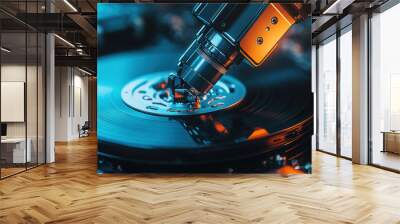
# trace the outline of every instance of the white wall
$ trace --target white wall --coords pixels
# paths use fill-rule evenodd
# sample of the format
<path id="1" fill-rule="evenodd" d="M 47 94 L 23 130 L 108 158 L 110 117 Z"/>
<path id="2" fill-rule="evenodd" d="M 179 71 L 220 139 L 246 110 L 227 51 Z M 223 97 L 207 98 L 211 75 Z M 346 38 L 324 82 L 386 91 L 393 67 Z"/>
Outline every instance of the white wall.
<path id="1" fill-rule="evenodd" d="M 1 81 L 18 81 L 25 82 L 25 65 L 11 64 L 7 65 L 2 65 L 1 68 Z M 23 122 L 10 122 L 12 123 L 7 123 L 7 137 L 25 137 L 25 123 Z M 1 110 L 6 110 L 6 108 L 1 108 Z"/>
<path id="2" fill-rule="evenodd" d="M 10 81 L 26 82 L 25 78 L 26 74 L 26 69 L 25 65 L 15 64 L 5 64 L 1 66 L 1 81 L 5 82 Z M 7 122 L 7 137 L 25 137 L 25 122 Z M 36 108 L 37 104 L 36 103 L 36 88 L 27 88 L 27 95 L 28 99 L 27 100 L 28 106 Z M 30 87 L 32 85 L 36 86 L 36 80 L 31 80 L 30 74 L 36 74 L 36 67 L 32 66 L 28 66 L 27 68 L 29 83 Z M 27 113 L 28 122 L 32 122 L 33 120 L 36 125 L 36 113 Z M 32 124 L 28 124 L 28 129 L 32 126 L 36 131 L 36 126 Z M 7 110 L 7 108 L 0 108 L 3 110 Z M 29 135 L 30 131 L 28 130 L 28 137 L 30 137 Z M 34 102 L 34 104 L 31 103 Z M 31 112 L 31 110 L 28 111 Z"/>
<path id="3" fill-rule="evenodd" d="M 73 138 L 77 138 L 79 134 L 78 131 L 78 127 L 77 129 L 78 124 L 83 125 L 85 121 L 88 121 L 88 77 L 80 75 L 83 73 L 79 73 L 77 76 L 75 72 L 74 79 L 74 97 L 73 95 L 74 103 L 74 107 L 72 110 L 72 127 L 71 134 Z"/>
<path id="4" fill-rule="evenodd" d="M 25 134 L 29 140 L 32 153 L 32 161 L 36 163 L 36 158 L 39 158 L 39 163 L 44 163 L 44 144 L 45 146 L 44 137 L 45 133 L 44 128 L 45 123 L 44 118 L 44 91 L 43 86 L 44 86 L 42 69 L 39 65 L 37 72 L 37 67 L 29 65 L 26 68 L 25 64 L 11 63 L 6 63 L 1 66 L 1 82 L 24 82 L 26 85 L 26 108 L 24 104 L 22 109 L 22 113 L 26 112 L 27 120 L 20 122 L 7 122 L 7 138 L 25 138 Z M 6 110 L 10 110 L 10 108 L 1 108 L 2 111 Z M 38 152 L 40 156 L 36 156 Z M 8 96 L 2 96 L 3 98 Z"/>
<path id="5" fill-rule="evenodd" d="M 88 77 L 84 76 L 84 74 L 75 68 L 69 67 L 56 67 L 55 100 L 55 141 L 70 141 L 79 137 L 78 129 L 78 125 L 83 125 L 88 119 Z"/>
<path id="6" fill-rule="evenodd" d="M 68 139 L 69 125 L 68 127 L 69 107 L 69 96 L 68 96 L 70 81 L 69 72 L 69 68 L 65 67 L 56 67 L 55 70 L 55 141 L 67 141 Z"/>

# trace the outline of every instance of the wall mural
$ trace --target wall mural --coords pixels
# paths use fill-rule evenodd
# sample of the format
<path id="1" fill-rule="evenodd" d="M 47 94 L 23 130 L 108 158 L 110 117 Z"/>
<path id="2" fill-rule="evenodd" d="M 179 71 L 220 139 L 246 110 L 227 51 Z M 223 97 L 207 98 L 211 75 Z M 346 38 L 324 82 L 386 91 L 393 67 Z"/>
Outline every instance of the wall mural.
<path id="1" fill-rule="evenodd" d="M 174 4 L 115 4 L 99 3 L 98 11 L 98 173 L 133 172 L 212 173 L 266 173 L 270 172 L 291 173 L 311 173 L 311 136 L 313 132 L 313 99 L 311 91 L 311 19 L 308 15 L 306 6 L 301 4 L 255 3 L 248 4 L 220 3 Z"/>

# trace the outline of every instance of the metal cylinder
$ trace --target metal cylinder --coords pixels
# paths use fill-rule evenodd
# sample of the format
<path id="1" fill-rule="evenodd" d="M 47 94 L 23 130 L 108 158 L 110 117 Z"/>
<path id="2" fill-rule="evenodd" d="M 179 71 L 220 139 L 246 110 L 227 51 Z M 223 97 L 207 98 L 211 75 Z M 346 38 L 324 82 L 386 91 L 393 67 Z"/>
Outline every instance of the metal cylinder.
<path id="1" fill-rule="evenodd" d="M 219 33 L 211 28 L 204 37 L 199 40 L 196 48 L 194 48 L 192 52 L 188 52 L 189 56 L 183 61 L 181 61 L 181 65 L 182 69 L 180 75 L 183 80 L 190 88 L 189 90 L 196 95 L 202 95 L 207 93 L 221 77 L 235 60 L 238 54 L 238 50 Z"/>

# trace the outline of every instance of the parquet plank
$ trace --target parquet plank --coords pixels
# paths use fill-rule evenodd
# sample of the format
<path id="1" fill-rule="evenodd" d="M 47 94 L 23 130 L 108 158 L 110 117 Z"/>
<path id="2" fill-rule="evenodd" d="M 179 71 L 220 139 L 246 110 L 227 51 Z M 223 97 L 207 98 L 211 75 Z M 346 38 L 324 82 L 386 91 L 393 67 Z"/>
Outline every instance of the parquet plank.
<path id="1" fill-rule="evenodd" d="M 275 174 L 237 175 L 228 174 L 204 175 L 174 175 L 140 174 L 132 175 L 110 174 L 96 175 L 96 151 L 97 143 L 95 137 L 89 137 L 75 142 L 56 144 L 56 163 L 40 167 L 7 179 L 0 181 L 0 223 L 164 223 L 317 223 L 400 223 L 400 175 L 368 166 L 353 165 L 351 162 L 318 152 L 313 153 L 313 174 L 284 177 Z"/>

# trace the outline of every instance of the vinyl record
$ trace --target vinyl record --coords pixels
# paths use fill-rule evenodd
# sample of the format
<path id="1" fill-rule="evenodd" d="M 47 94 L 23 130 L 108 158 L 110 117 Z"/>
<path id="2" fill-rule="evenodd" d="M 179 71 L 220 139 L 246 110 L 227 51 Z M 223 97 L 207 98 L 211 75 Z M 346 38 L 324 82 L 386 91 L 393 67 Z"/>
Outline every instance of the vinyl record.
<path id="1" fill-rule="evenodd" d="M 105 75 L 99 76 L 98 87 L 98 119 L 99 157 L 138 164 L 175 166 L 180 165 L 196 165 L 244 160 L 261 154 L 272 153 L 278 150 L 302 149 L 290 154 L 293 158 L 300 156 L 303 151 L 308 151 L 297 146 L 303 142 L 305 136 L 311 136 L 312 130 L 312 97 L 308 88 L 310 84 L 308 71 L 303 71 L 291 65 L 286 69 L 270 67 L 266 73 L 264 68 L 254 69 L 245 63 L 230 70 L 229 75 L 242 82 L 246 89 L 246 94 L 240 103 L 230 108 L 199 115 L 177 117 L 173 116 L 159 116 L 146 113 L 134 109 L 125 103 L 121 97 L 121 90 L 130 82 L 141 76 L 157 73 L 168 73 L 174 69 L 181 52 L 173 48 L 163 49 L 155 47 L 153 51 L 123 53 L 99 58 L 99 68 Z"/>

